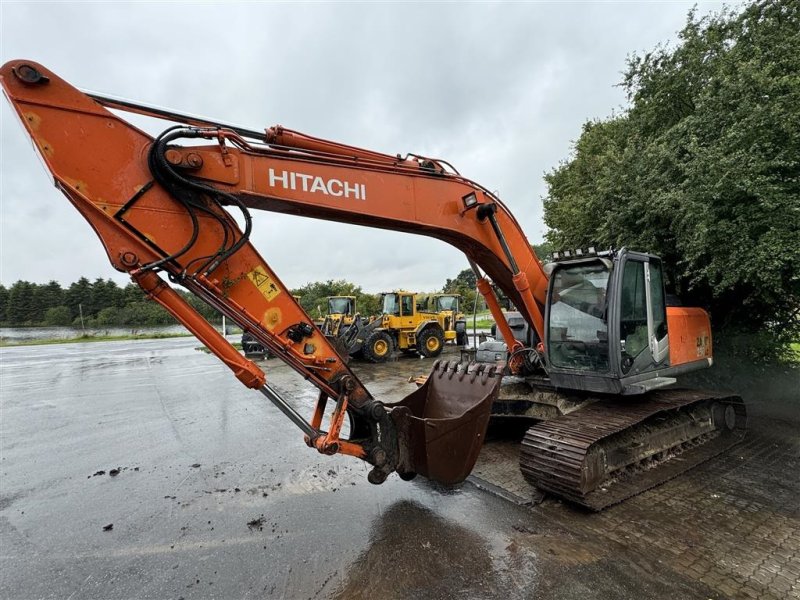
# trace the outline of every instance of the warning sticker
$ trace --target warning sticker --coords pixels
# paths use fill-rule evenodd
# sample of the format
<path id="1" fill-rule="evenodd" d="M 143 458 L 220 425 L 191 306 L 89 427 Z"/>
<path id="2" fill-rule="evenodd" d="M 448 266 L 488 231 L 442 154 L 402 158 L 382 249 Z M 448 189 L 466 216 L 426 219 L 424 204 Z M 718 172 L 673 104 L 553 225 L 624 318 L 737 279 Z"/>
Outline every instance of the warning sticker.
<path id="1" fill-rule="evenodd" d="M 248 273 L 248 277 L 265 297 L 269 301 L 273 300 L 281 291 L 280 289 L 262 267 L 258 266 L 255 269 Z"/>

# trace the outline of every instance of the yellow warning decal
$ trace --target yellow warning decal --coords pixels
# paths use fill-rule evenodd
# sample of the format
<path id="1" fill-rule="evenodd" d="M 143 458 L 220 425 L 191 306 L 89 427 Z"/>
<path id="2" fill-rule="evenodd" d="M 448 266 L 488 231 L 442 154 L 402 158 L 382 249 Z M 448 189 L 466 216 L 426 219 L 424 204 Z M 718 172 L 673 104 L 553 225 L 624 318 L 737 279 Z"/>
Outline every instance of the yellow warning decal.
<path id="1" fill-rule="evenodd" d="M 258 266 L 247 274 L 249 278 L 264 296 L 268 301 L 272 301 L 281 291 L 280 289 L 262 267 Z"/>

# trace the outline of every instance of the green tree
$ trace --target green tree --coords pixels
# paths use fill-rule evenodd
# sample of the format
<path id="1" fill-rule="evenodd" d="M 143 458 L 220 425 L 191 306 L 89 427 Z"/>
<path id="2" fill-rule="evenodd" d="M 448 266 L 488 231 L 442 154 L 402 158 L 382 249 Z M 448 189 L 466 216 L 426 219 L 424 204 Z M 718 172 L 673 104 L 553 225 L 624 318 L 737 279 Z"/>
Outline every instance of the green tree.
<path id="1" fill-rule="evenodd" d="M 91 299 L 92 285 L 87 278 L 81 277 L 78 281 L 71 284 L 64 294 L 64 304 L 70 309 L 73 319 L 79 315 L 79 306 L 81 306 L 85 317 L 90 314 L 88 310 L 91 306 Z"/>
<path id="2" fill-rule="evenodd" d="M 39 293 L 41 297 L 41 303 L 45 311 L 50 308 L 58 307 L 64 305 L 64 291 L 59 283 L 52 279 L 49 283 L 39 286 Z"/>
<path id="3" fill-rule="evenodd" d="M 362 292 L 360 286 L 356 295 L 357 299 L 357 309 L 363 316 L 370 316 L 380 314 L 382 308 L 379 294 L 370 294 Z"/>
<path id="4" fill-rule="evenodd" d="M 483 300 L 476 291 L 477 278 L 474 272 L 470 269 L 464 269 L 458 273 L 454 279 L 447 279 L 442 289 L 442 293 L 459 294 L 462 296 L 462 311 L 466 313 L 472 312 L 477 297 L 478 301 L 477 310 L 485 310 L 485 305 Z"/>
<path id="5" fill-rule="evenodd" d="M 109 327 L 121 325 L 121 310 L 115 306 L 107 306 L 99 311 L 97 315 L 94 319 L 94 325 L 101 327 Z"/>
<path id="6" fill-rule="evenodd" d="M 447 279 L 443 288 L 443 293 L 458 293 L 462 290 L 475 290 L 477 279 L 475 273 L 470 269 L 464 269 L 453 279 Z"/>
<path id="7" fill-rule="evenodd" d="M 111 279 L 105 280 L 98 278 L 91 286 L 91 290 L 88 311 L 92 316 L 96 315 L 105 308 L 112 307 L 116 307 L 121 299 L 121 294 L 119 289 L 115 282 Z M 88 307 L 84 307 L 85 312 Z"/>
<path id="8" fill-rule="evenodd" d="M 130 326 L 154 326 L 172 324 L 175 322 L 172 316 L 159 305 L 154 302 L 148 301 L 141 301 L 127 304 L 120 312 L 119 320 L 123 325 Z"/>
<path id="9" fill-rule="evenodd" d="M 628 110 L 607 120 L 585 124 L 572 157 L 545 176 L 550 190 L 545 201 L 545 220 L 551 228 L 547 240 L 559 247 L 622 246 L 658 253 L 664 259 L 670 284 L 689 302 L 710 307 L 716 328 L 729 335 L 740 332 L 761 334 L 772 354 L 783 352 L 789 342 L 800 338 L 800 74 L 800 3 L 789 0 L 770 0 L 700 18 L 692 11 L 675 47 L 662 46 L 647 54 L 631 56 L 622 84 L 630 102 Z"/>
<path id="10" fill-rule="evenodd" d="M 133 283 L 129 283 L 122 290 L 122 295 L 121 306 L 124 306 L 134 302 L 140 302 L 145 300 L 146 296 L 142 289 L 137 285 Z"/>
<path id="11" fill-rule="evenodd" d="M 540 262 L 546 262 L 548 258 L 552 256 L 553 251 L 559 250 L 553 246 L 553 244 L 548 241 L 545 241 L 540 244 L 533 244 L 532 247 L 534 251 Z"/>
<path id="12" fill-rule="evenodd" d="M 35 324 L 34 318 L 37 316 L 38 308 L 35 302 L 35 284 L 25 281 L 18 281 L 13 284 L 8 293 L 8 306 L 7 317 L 9 324 L 17 326 Z"/>
<path id="13" fill-rule="evenodd" d="M 44 320 L 44 324 L 51 326 L 69 326 L 72 320 L 71 316 L 71 312 L 69 308 L 63 305 L 49 308 L 45 311 Z"/>
<path id="14" fill-rule="evenodd" d="M 0 284 L 0 322 L 7 322 L 8 318 L 7 316 L 9 296 L 9 291 L 4 285 Z"/>

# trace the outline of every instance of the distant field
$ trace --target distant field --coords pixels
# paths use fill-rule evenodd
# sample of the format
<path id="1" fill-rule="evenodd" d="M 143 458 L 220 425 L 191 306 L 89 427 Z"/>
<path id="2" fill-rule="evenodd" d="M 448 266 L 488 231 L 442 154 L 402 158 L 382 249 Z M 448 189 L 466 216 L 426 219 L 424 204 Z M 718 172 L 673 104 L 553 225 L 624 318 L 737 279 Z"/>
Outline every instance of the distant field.
<path id="1" fill-rule="evenodd" d="M 489 329 L 495 324 L 494 320 L 490 319 L 480 319 L 474 322 L 477 329 Z M 467 322 L 468 330 L 473 327 L 473 321 L 471 318 L 467 318 Z"/>
<path id="2" fill-rule="evenodd" d="M 476 328 L 481 329 L 489 329 L 495 322 L 489 311 L 480 311 L 475 315 L 476 319 L 475 324 Z M 467 325 L 469 331 L 473 328 L 473 313 L 466 313 L 465 316 Z"/>

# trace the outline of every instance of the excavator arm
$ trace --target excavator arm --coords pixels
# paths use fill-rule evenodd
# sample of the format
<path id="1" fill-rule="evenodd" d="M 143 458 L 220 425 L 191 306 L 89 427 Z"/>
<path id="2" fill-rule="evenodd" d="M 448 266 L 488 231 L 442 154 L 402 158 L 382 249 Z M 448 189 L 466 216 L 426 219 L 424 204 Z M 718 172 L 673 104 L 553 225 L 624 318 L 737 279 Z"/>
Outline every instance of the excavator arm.
<path id="1" fill-rule="evenodd" d="M 307 443 L 323 453 L 346 453 L 374 464 L 369 480 L 379 484 L 394 470 L 407 477 L 420 473 L 448 483 L 464 479 L 475 461 L 501 375 L 492 367 L 437 364 L 428 383 L 396 406 L 376 401 L 248 240 L 252 225 L 249 207 L 422 234 L 440 238 L 461 249 L 521 306 L 540 335 L 546 279 L 521 229 L 496 197 L 437 161 L 416 157 L 399 158 L 328 142 L 277 128 L 260 133 L 83 93 L 41 66 L 29 61 L 11 61 L 0 69 L 3 90 L 24 125 L 55 184 L 96 231 L 114 268 L 129 273 L 134 281 L 202 341 L 247 386 L 259 390 L 304 432 Z M 160 276 L 161 272 L 230 318 L 321 391 L 311 419 L 307 420 L 269 385 L 261 368 L 243 357 Z M 154 139 L 108 108 L 180 121 Z M 486 280 L 482 284 L 499 321 L 504 318 Z M 322 425 L 328 399 L 336 401 L 327 430 Z M 340 436 L 346 414 L 352 418 L 349 440 Z M 443 447 L 450 459 L 437 460 Z M 230 212 L 241 214 L 241 228 Z"/>

